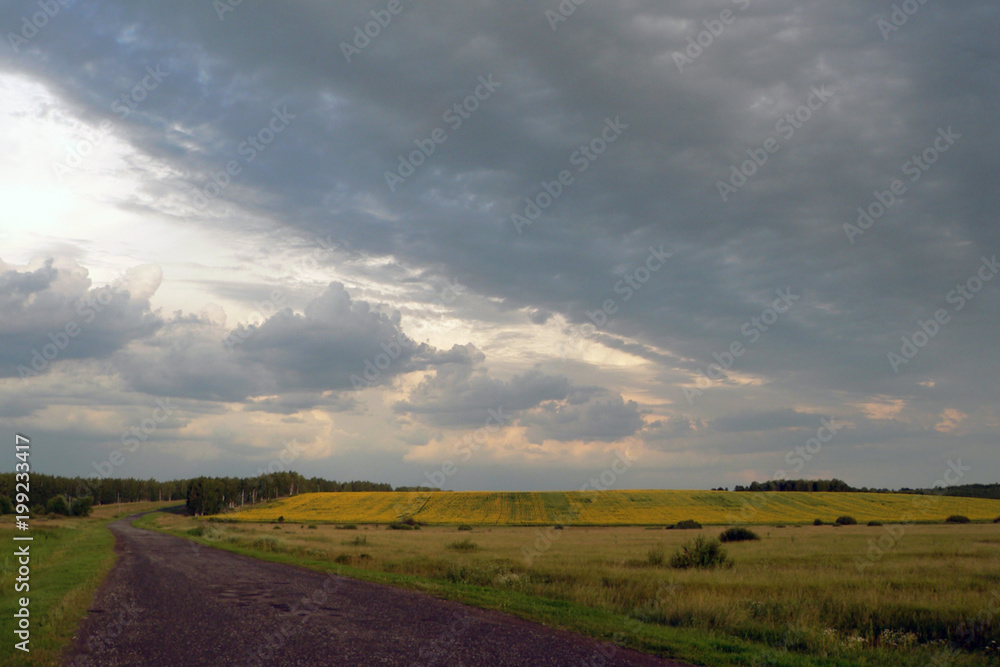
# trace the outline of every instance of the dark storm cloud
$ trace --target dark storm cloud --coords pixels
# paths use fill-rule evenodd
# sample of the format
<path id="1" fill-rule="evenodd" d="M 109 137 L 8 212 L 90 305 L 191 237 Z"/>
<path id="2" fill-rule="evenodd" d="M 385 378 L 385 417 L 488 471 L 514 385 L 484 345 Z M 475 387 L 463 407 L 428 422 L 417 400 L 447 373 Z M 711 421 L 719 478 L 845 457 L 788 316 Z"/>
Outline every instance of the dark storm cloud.
<path id="1" fill-rule="evenodd" d="M 305 392 L 313 392 L 312 405 L 326 404 L 352 410 L 352 401 L 330 402 L 315 392 L 355 390 L 388 383 L 396 376 L 422 368 L 435 359 L 435 349 L 415 342 L 401 332 L 399 312 L 388 314 L 376 310 L 366 302 L 353 300 L 340 283 L 332 283 L 322 294 L 307 304 L 302 314 L 282 307 L 259 323 L 223 332 L 213 323 L 198 319 L 170 321 L 159 337 L 115 359 L 123 375 L 134 388 L 158 396 L 190 396 L 219 401 L 242 401 L 249 397 L 276 394 L 292 394 L 280 400 L 255 404 L 256 409 L 274 408 L 278 412 L 287 412 L 291 406 L 305 406 L 310 402 Z M 441 358 L 451 360 L 447 352 Z"/>
<path id="2" fill-rule="evenodd" d="M 548 401 L 520 418 L 520 425 L 527 427 L 526 436 L 530 442 L 541 443 L 545 440 L 573 440 L 613 442 L 634 435 L 642 426 L 643 422 L 637 404 L 633 401 L 624 401 L 622 397 L 601 391 L 597 396 L 590 392 L 584 401 L 567 401 L 567 405 Z"/>
<path id="3" fill-rule="evenodd" d="M 53 260 L 47 260 L 42 268 L 21 272 L 0 262 L 0 377 L 18 376 L 28 378 L 48 373 L 60 361 L 107 357 L 133 340 L 152 334 L 161 324 L 160 318 L 150 310 L 148 299 L 132 297 L 126 280 L 93 289 L 86 270 L 74 265 L 56 269 Z"/>
<path id="4" fill-rule="evenodd" d="M 571 395 L 571 383 L 567 378 L 548 375 L 538 371 L 531 371 L 514 377 L 507 381 L 491 377 L 484 367 L 461 363 L 438 366 L 434 374 L 420 383 L 405 401 L 397 402 L 394 408 L 397 412 L 415 415 L 436 426 L 481 426 L 492 410 L 508 416 L 517 415 L 546 401 L 562 401 Z"/>
<path id="5" fill-rule="evenodd" d="M 246 1 L 220 21 L 212 10 L 178 12 L 165 4 L 137 7 L 115 3 L 69 9 L 87 28 L 81 41 L 58 41 L 70 22 L 53 22 L 12 65 L 47 72 L 52 84 L 96 116 L 147 63 L 165 62 L 169 94 L 152 96 L 125 130 L 139 146 L 176 165 L 192 187 L 202 187 L 271 116 L 273 106 L 286 104 L 297 119 L 235 181 L 266 196 L 258 206 L 291 215 L 306 232 L 327 234 L 358 251 L 397 256 L 416 266 L 437 266 L 459 277 L 476 291 L 581 321 L 610 297 L 621 307 L 606 328 L 707 363 L 732 341 L 771 291 L 788 286 L 804 294 L 798 311 L 739 362 L 744 372 L 795 373 L 796 381 L 896 391 L 908 384 L 880 363 L 897 339 L 1000 242 L 989 216 L 998 203 L 984 176 L 997 168 L 996 136 L 988 107 L 996 92 L 996 46 L 987 29 L 997 10 L 987 4 L 922 7 L 919 15 L 885 41 L 868 2 L 752 5 L 682 73 L 672 58 L 726 3 L 666 6 L 650 2 L 587 6 L 554 34 L 539 8 L 492 3 L 447 3 L 409 8 L 349 65 L 339 48 L 367 18 L 366 10 L 311 4 L 290 8 Z M 963 137 L 885 219 L 851 245 L 842 228 L 901 172 L 902 164 L 934 140 L 939 127 L 952 127 Z M 509 216 L 567 167 L 572 153 L 600 132 L 605 118 L 619 116 L 630 126 L 522 236 L 512 231 Z M 647 246 L 664 243 L 686 248 L 628 300 L 614 289 L 621 277 L 642 264 Z M 383 174 L 440 125 L 450 136 L 396 193 L 388 192 Z M 715 185 L 772 136 L 782 147 L 728 202 L 721 201 Z M 504 84 L 456 130 L 447 127 L 442 116 L 492 72 Z M 811 91 L 825 86 L 828 98 L 799 129 L 779 120 L 816 98 Z M 954 327 L 963 338 L 998 322 L 993 308 Z M 926 354 L 925 374 L 948 369 Z M 43 46 L 52 59 L 46 66 L 32 60 Z M 199 145 L 197 154 L 181 149 L 181 139 Z M 185 133 L 158 129 L 168 122 Z"/>

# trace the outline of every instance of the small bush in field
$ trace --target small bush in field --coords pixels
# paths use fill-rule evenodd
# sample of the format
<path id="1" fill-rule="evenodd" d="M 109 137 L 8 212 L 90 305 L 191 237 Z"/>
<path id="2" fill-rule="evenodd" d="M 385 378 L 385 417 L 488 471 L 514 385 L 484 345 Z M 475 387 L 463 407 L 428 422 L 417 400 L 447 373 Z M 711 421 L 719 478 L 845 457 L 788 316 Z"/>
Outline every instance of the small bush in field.
<path id="1" fill-rule="evenodd" d="M 672 556 L 670 563 L 671 567 L 681 569 L 696 568 L 732 567 L 732 562 L 728 557 L 719 540 L 708 538 L 700 534 L 695 540 L 684 545 Z"/>
<path id="2" fill-rule="evenodd" d="M 458 551 L 468 552 L 477 550 L 480 547 L 476 543 L 467 538 L 465 540 L 448 544 L 447 548 Z"/>
<path id="3" fill-rule="evenodd" d="M 884 524 L 882 522 L 872 520 L 874 521 L 869 521 L 867 525 L 871 527 L 876 527 L 881 526 Z"/>
<path id="4" fill-rule="evenodd" d="M 759 540 L 761 538 L 750 529 L 743 527 L 731 527 L 724 531 L 719 538 L 721 542 L 733 542 Z"/>
<path id="5" fill-rule="evenodd" d="M 817 519 L 814 520 L 813 525 L 816 526 L 820 526 L 824 525 L 824 524 L 822 520 L 817 518 Z"/>
<path id="6" fill-rule="evenodd" d="M 962 515 L 951 515 L 944 521 L 947 523 L 965 524 L 970 523 L 970 519 L 966 516 Z"/>
<path id="7" fill-rule="evenodd" d="M 646 563 L 651 566 L 657 567 L 663 565 L 666 560 L 666 555 L 663 547 L 658 546 L 650 549 L 647 553 Z"/>
<path id="8" fill-rule="evenodd" d="M 464 524 L 458 526 L 458 531 L 472 531 L 472 527 L 473 526 Z"/>
<path id="9" fill-rule="evenodd" d="M 316 530 L 318 529 L 317 525 L 313 524 L 311 524 L 307 526 L 307 528 L 312 530 Z"/>
<path id="10" fill-rule="evenodd" d="M 994 519 L 993 523 L 1000 523 L 1000 517 L 996 517 L 998 518 Z"/>
<path id="11" fill-rule="evenodd" d="M 345 524 L 336 526 L 336 529 L 341 530 L 357 530 L 358 526 L 355 524 Z M 309 526 L 312 528 L 313 526 Z"/>
<path id="12" fill-rule="evenodd" d="M 674 524 L 673 529 L 701 529 L 702 525 L 698 522 L 689 518 L 688 520 L 684 520 Z"/>
<path id="13" fill-rule="evenodd" d="M 845 515 L 837 518 L 835 522 L 838 525 L 857 525 L 857 520 L 853 517 Z"/>

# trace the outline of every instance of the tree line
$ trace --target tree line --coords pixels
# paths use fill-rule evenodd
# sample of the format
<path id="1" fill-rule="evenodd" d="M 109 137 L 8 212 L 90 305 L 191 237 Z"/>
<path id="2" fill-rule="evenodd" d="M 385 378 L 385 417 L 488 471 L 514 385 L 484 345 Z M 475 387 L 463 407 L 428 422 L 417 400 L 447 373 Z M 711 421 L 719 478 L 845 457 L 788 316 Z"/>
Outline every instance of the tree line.
<path id="1" fill-rule="evenodd" d="M 87 514 L 91 505 L 104 505 L 124 502 L 184 500 L 190 512 L 198 514 L 212 514 L 226 509 L 301 493 L 324 492 L 393 491 L 390 484 L 365 481 L 336 482 L 317 477 L 307 478 L 296 472 L 276 472 L 255 477 L 241 478 L 196 477 L 191 479 L 163 481 L 128 478 L 91 478 L 55 476 L 36 473 L 31 473 L 29 495 L 32 515 L 51 513 L 74 515 L 74 506 L 82 513 L 85 505 Z M 0 473 L 0 513 L 12 513 L 16 492 L 15 472 Z"/>
<path id="2" fill-rule="evenodd" d="M 776 491 L 823 492 L 899 493 L 906 494 L 939 495 L 962 497 L 1000 499 L 1000 484 L 970 484 L 930 489 L 914 489 L 906 487 L 896 490 L 881 488 L 854 488 L 838 478 L 828 480 L 773 480 L 765 482 L 753 482 L 748 486 L 737 485 L 733 490 L 737 492 L 772 492 Z M 721 488 L 712 490 L 724 490 Z"/>
<path id="3" fill-rule="evenodd" d="M 747 487 L 738 484 L 734 489 L 735 492 L 783 492 L 787 491 L 808 492 L 855 492 L 859 491 L 840 479 L 820 480 L 801 480 L 772 480 L 764 482 L 753 482 Z"/>

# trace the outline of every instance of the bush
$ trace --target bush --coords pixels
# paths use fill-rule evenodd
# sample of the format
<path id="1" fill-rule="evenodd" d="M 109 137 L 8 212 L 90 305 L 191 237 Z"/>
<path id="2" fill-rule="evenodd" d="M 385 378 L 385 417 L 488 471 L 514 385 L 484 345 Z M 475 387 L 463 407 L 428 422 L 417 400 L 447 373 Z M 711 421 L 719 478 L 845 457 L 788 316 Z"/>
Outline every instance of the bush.
<path id="1" fill-rule="evenodd" d="M 355 524 L 344 524 L 336 526 L 336 530 L 357 530 L 359 527 Z M 313 528 L 316 526 L 311 526 L 309 527 Z"/>
<path id="2" fill-rule="evenodd" d="M 673 529 L 701 529 L 702 525 L 696 521 L 691 519 L 686 520 L 674 524 Z"/>
<path id="3" fill-rule="evenodd" d="M 351 556 L 347 554 L 339 554 L 333 561 L 339 564 L 350 564 L 352 560 Z"/>
<path id="4" fill-rule="evenodd" d="M 881 526 L 884 524 L 882 522 L 878 521 L 869 521 L 867 525 L 871 527 L 876 527 Z"/>
<path id="5" fill-rule="evenodd" d="M 759 540 L 761 538 L 750 529 L 743 527 L 731 527 L 724 531 L 719 538 L 721 542 L 733 542 Z"/>
<path id="6" fill-rule="evenodd" d="M 318 529 L 317 525 L 313 524 L 311 524 L 307 526 L 307 528 L 312 530 L 316 530 Z"/>
<path id="7" fill-rule="evenodd" d="M 719 540 L 707 538 L 703 535 L 699 535 L 695 540 L 684 545 L 671 557 L 670 567 L 681 569 L 696 568 L 732 567 L 732 562 L 728 557 Z"/>
<path id="8" fill-rule="evenodd" d="M 367 536 L 358 536 L 353 539 L 348 541 L 344 541 L 342 544 L 346 545 L 355 546 L 364 546 L 368 545 Z"/>
<path id="9" fill-rule="evenodd" d="M 970 523 L 970 519 L 966 516 L 962 515 L 950 515 L 945 521 L 945 523 L 965 524 Z"/>
<path id="10" fill-rule="evenodd" d="M 480 547 L 476 543 L 467 538 L 465 540 L 448 544 L 447 548 L 458 551 L 468 552 L 477 550 Z"/>
<path id="11" fill-rule="evenodd" d="M 48 513 L 51 513 L 63 515 L 70 515 L 70 507 L 63 495 L 58 495 L 49 499 L 44 510 Z"/>
<path id="12" fill-rule="evenodd" d="M 458 531 L 472 531 L 472 526 L 464 524 L 458 526 Z"/>
<path id="13" fill-rule="evenodd" d="M 388 528 L 392 530 L 412 530 L 419 529 L 419 526 L 400 522 L 393 522 L 388 524 Z"/>
<path id="14" fill-rule="evenodd" d="M 286 520 L 285 519 L 282 514 L 282 516 L 279 516 L 277 520 L 279 522 L 277 523 L 282 523 Z"/>
<path id="15" fill-rule="evenodd" d="M 835 522 L 838 525 L 857 525 L 857 520 L 850 516 L 845 515 L 837 518 Z"/>
<path id="16" fill-rule="evenodd" d="M 824 525 L 824 524 L 822 520 L 817 518 L 817 519 L 814 520 L 813 525 L 816 526 L 820 526 Z"/>
<path id="17" fill-rule="evenodd" d="M 14 514 L 14 508 L 13 504 L 9 498 L 5 496 L 0 496 L 0 515 L 10 514 Z"/>
<path id="18" fill-rule="evenodd" d="M 93 498 L 89 496 L 74 498 L 70 506 L 70 510 L 73 516 L 78 516 L 85 517 L 90 515 L 93 504 Z"/>
<path id="19" fill-rule="evenodd" d="M 254 549 L 271 552 L 279 550 L 280 543 L 275 537 L 261 537 L 253 540 L 250 545 Z"/>
<path id="20" fill-rule="evenodd" d="M 648 565 L 656 567 L 661 566 L 666 562 L 666 555 L 663 547 L 658 546 L 650 549 L 647 553 L 646 561 Z"/>
<path id="21" fill-rule="evenodd" d="M 1000 523 L 1000 517 L 996 517 L 998 518 L 994 519 L 993 523 Z"/>

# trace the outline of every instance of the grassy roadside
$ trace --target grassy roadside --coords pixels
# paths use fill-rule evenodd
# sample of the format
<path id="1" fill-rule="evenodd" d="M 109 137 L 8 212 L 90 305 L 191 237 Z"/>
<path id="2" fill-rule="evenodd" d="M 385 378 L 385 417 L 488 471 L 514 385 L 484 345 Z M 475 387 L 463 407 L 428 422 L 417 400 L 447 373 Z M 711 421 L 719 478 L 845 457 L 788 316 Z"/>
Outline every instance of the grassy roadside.
<path id="1" fill-rule="evenodd" d="M 0 539 L 5 544 L 0 561 L 0 615 L 5 629 L 0 647 L 0 665 L 37 666 L 59 665 L 64 650 L 70 643 L 96 592 L 115 562 L 114 537 L 106 527 L 108 523 L 122 516 L 163 507 L 166 503 L 135 503 L 95 508 L 91 518 L 32 519 L 30 532 L 23 533 L 7 525 L 0 527 Z M 13 648 L 17 640 L 9 629 L 20 597 L 28 597 L 30 601 L 30 654 Z M 19 564 L 14 556 L 15 545 L 30 544 L 30 591 L 16 593 L 15 586 Z M 11 538 L 16 534 L 34 536 L 33 541 L 15 543 Z"/>
<path id="2" fill-rule="evenodd" d="M 852 608 L 868 604 L 860 584 L 849 561 L 850 572 L 833 572 L 828 579 L 816 580 L 838 558 L 829 553 L 828 535 L 836 530 L 838 543 L 851 540 L 863 546 L 865 530 L 803 528 L 795 532 L 776 530 L 770 540 L 740 548 L 741 567 L 728 573 L 677 575 L 681 595 L 661 607 L 654 582 L 642 592 L 640 586 L 670 572 L 619 564 L 621 556 L 686 531 L 649 531 L 641 529 L 573 529 L 557 540 L 548 563 L 536 563 L 531 572 L 490 569 L 510 560 L 531 529 L 500 529 L 458 533 L 453 527 L 406 531 L 372 530 L 336 531 L 335 527 L 267 524 L 220 524 L 178 516 L 148 515 L 136 524 L 248 556 L 412 589 L 610 641 L 639 650 L 703 665 L 770 665 L 792 667 L 846 665 L 958 666 L 996 664 L 980 654 L 946 654 L 942 645 L 848 650 L 837 648 L 834 634 L 825 648 L 802 640 L 813 624 L 825 642 L 824 626 L 792 614 L 792 621 L 776 623 L 774 632 L 763 632 L 764 619 L 755 627 L 726 618 L 746 602 L 753 602 L 753 614 L 773 614 L 801 598 L 816 598 L 816 586 L 833 590 Z M 675 600 L 690 606 L 682 614 L 697 616 L 699 606 L 717 620 L 698 627 L 663 620 L 663 613 L 675 609 Z M 543 594 L 515 582 L 538 576 L 545 578 L 573 577 L 573 593 L 550 593 L 559 583 L 550 583 Z M 939 535 L 913 536 L 902 548 L 924 555 L 940 539 Z M 453 542 L 470 533 L 480 547 L 468 553 L 454 550 Z M 897 609 L 884 590 L 873 592 L 885 609 Z M 924 571 L 914 571 L 915 582 L 926 588 Z M 631 606 L 614 605 L 615 596 L 631 600 Z M 742 640 L 733 630 L 740 623 L 747 631 Z M 796 561 L 810 569 L 798 571 Z M 996 548 L 983 543 L 979 550 Z"/>

